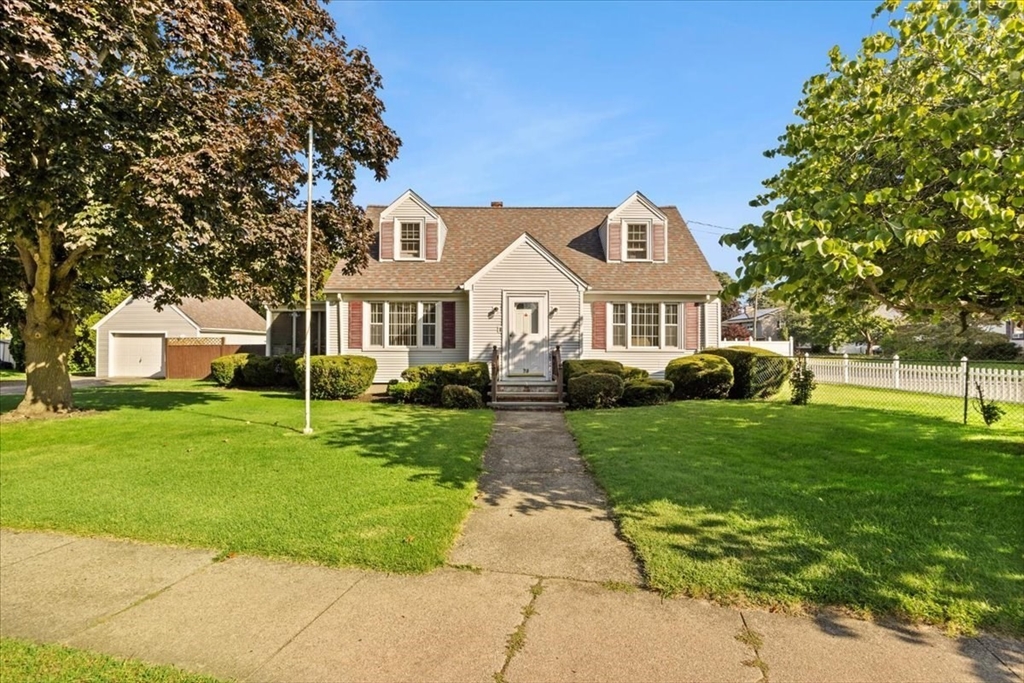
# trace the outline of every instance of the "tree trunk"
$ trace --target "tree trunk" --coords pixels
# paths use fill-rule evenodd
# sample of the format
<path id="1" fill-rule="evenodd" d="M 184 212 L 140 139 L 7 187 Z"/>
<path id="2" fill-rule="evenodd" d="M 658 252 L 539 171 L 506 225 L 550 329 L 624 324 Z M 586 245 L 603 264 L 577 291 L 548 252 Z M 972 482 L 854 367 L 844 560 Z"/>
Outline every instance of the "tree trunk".
<path id="1" fill-rule="evenodd" d="M 75 328 L 75 317 L 72 313 L 47 306 L 36 306 L 30 296 L 25 322 L 21 329 L 25 347 L 26 393 L 15 412 L 25 415 L 35 415 L 67 412 L 73 408 L 72 390 L 68 365 L 69 354 L 76 341 Z M 41 316 L 39 308 L 50 314 L 45 317 Z"/>

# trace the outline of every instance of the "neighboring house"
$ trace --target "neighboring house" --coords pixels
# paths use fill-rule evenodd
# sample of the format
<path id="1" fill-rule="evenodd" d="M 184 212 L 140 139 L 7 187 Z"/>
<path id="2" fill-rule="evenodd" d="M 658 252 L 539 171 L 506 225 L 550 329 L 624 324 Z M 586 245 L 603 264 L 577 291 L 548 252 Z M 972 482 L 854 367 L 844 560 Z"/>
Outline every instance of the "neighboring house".
<path id="1" fill-rule="evenodd" d="M 1024 347 L 1024 321 L 1017 321 L 1007 320 L 1005 323 L 1005 332 L 1008 340 L 1019 346 Z"/>
<path id="2" fill-rule="evenodd" d="M 724 324 L 732 324 L 744 327 L 747 331 L 749 336 L 755 339 L 766 340 L 781 339 L 780 328 L 780 319 L 784 309 L 780 307 L 765 308 L 757 310 L 757 332 L 754 331 L 754 311 L 752 307 L 748 307 L 746 311 L 725 321 Z"/>
<path id="3" fill-rule="evenodd" d="M 145 377 L 160 378 L 166 375 L 165 339 L 170 338 L 193 337 L 208 337 L 223 338 L 225 344 L 242 346 L 255 345 L 262 351 L 266 336 L 266 319 L 238 298 L 231 298 L 207 300 L 185 299 L 178 305 L 169 305 L 158 311 L 151 301 L 128 297 L 92 327 L 96 332 L 96 377 Z"/>
<path id="4" fill-rule="evenodd" d="M 496 202 L 489 207 L 434 207 L 410 190 L 389 205 L 367 207 L 378 234 L 367 266 L 358 275 L 345 275 L 340 262 L 329 278 L 312 320 L 315 342 L 325 354 L 362 354 L 377 360 L 377 383 L 395 379 L 409 366 L 470 360 L 490 362 L 497 348 L 501 380 L 550 380 L 552 351 L 558 346 L 563 359 L 605 357 L 661 375 L 669 360 L 718 343 L 720 326 L 719 284 L 676 207 L 655 205 L 637 191 L 616 208 L 511 208 Z M 284 309 L 268 310 L 268 351 L 302 351 L 303 319 Z"/>

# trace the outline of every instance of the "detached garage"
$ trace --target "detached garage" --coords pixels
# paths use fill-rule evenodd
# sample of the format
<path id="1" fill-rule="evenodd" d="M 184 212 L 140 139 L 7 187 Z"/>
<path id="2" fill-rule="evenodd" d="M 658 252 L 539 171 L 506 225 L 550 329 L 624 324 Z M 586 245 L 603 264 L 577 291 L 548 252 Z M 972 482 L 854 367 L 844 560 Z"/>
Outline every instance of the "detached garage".
<path id="1" fill-rule="evenodd" d="M 234 298 L 207 300 L 185 299 L 178 305 L 167 306 L 158 311 L 151 301 L 129 297 L 92 327 L 96 332 L 96 378 L 162 378 L 167 376 L 167 339 L 180 340 L 185 338 L 208 339 L 211 344 L 221 344 L 233 351 L 240 347 L 261 352 L 265 349 L 266 320 L 240 299 Z"/>

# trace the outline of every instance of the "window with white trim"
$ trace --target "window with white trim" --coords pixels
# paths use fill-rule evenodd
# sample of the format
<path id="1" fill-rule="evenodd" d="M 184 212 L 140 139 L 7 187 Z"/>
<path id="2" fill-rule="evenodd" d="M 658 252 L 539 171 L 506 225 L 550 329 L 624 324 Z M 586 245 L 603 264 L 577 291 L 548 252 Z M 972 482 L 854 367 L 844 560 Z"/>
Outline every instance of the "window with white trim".
<path id="1" fill-rule="evenodd" d="M 660 326 L 659 303 L 634 303 L 630 305 L 632 310 L 631 325 L 631 347 L 658 347 Z"/>
<path id="2" fill-rule="evenodd" d="M 677 348 L 680 346 L 679 321 L 679 304 L 673 303 L 666 303 L 664 306 L 664 347 Z"/>
<path id="3" fill-rule="evenodd" d="M 369 331 L 369 346 L 376 347 L 384 347 L 384 302 L 370 302 L 370 308 Z"/>
<path id="4" fill-rule="evenodd" d="M 389 308 L 389 323 L 388 346 L 404 346 L 409 347 L 417 345 L 417 302 L 391 302 Z"/>
<path id="5" fill-rule="evenodd" d="M 398 254 L 400 259 L 419 259 L 422 255 L 422 223 L 418 221 L 401 221 L 399 231 L 399 249 Z"/>
<path id="6" fill-rule="evenodd" d="M 612 302 L 611 307 L 611 348 L 646 349 L 671 348 L 681 348 L 682 334 L 681 303 L 639 302 Z"/>
<path id="7" fill-rule="evenodd" d="M 623 303 L 614 303 L 612 306 L 612 345 L 618 347 L 627 347 L 627 304 Z"/>
<path id="8" fill-rule="evenodd" d="M 421 304 L 422 308 L 421 325 L 421 346 L 430 347 L 436 346 L 437 338 L 437 303 L 431 302 L 425 302 Z"/>
<path id="9" fill-rule="evenodd" d="M 367 348 L 438 348 L 440 344 L 440 326 L 441 310 L 439 302 L 401 301 L 386 301 L 382 302 L 369 302 L 369 318 L 367 327 L 368 341 Z"/>
<path id="10" fill-rule="evenodd" d="M 626 238 L 626 260 L 650 260 L 650 248 L 649 232 L 650 224 L 646 223 L 627 223 L 625 232 Z"/>

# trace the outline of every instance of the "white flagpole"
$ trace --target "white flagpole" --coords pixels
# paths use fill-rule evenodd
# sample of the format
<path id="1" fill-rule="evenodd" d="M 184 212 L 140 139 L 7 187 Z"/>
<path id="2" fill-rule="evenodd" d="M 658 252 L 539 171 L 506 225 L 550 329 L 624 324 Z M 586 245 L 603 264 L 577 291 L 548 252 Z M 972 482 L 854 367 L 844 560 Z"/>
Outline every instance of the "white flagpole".
<path id="1" fill-rule="evenodd" d="M 311 260 L 312 238 L 312 204 L 313 182 L 313 126 L 310 122 L 308 137 L 308 184 L 307 207 L 306 254 L 306 287 L 305 310 L 304 376 L 305 425 L 303 434 L 312 434 L 310 410 L 310 359 L 311 337 L 311 317 L 312 313 L 311 300 Z"/>

